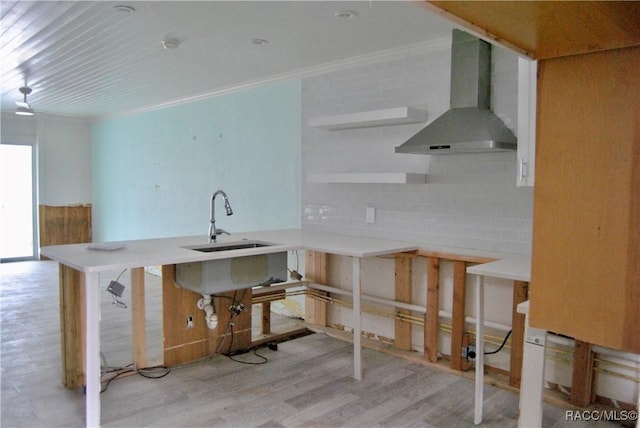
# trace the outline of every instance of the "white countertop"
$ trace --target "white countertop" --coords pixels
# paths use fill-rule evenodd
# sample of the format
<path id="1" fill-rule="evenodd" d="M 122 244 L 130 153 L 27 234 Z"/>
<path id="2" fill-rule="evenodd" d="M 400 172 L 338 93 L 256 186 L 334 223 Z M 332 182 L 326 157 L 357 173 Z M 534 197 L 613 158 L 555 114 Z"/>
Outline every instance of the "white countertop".
<path id="1" fill-rule="evenodd" d="M 208 237 L 204 235 L 200 236 L 109 242 L 114 247 L 122 247 L 111 251 L 90 249 L 90 244 L 74 244 L 43 247 L 40 252 L 45 256 L 82 272 L 97 272 L 101 271 L 218 259 L 230 257 L 232 251 L 234 256 L 245 256 L 300 249 L 304 249 L 360 258 L 417 250 L 419 245 L 408 242 L 366 238 L 293 229 L 243 233 L 218 236 L 218 244 L 232 243 L 244 240 L 266 242 L 274 245 L 262 247 L 216 252 L 199 252 L 185 247 L 209 244 Z"/>
<path id="2" fill-rule="evenodd" d="M 531 270 L 531 258 L 527 255 L 519 255 L 517 256 L 513 256 L 487 263 L 475 265 L 466 269 L 467 273 L 506 279 L 530 282 Z"/>

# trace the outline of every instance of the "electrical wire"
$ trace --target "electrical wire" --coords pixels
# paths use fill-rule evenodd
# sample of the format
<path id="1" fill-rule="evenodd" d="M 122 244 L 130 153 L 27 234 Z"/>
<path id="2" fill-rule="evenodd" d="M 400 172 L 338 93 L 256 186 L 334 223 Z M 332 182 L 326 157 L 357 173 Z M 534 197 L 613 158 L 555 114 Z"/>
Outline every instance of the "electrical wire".
<path id="1" fill-rule="evenodd" d="M 509 330 L 502 343 L 496 350 L 489 352 L 484 352 L 484 355 L 490 355 L 495 354 L 501 351 L 504 347 L 506 343 L 512 332 L 512 330 Z"/>
<path id="2" fill-rule="evenodd" d="M 115 282 L 118 282 L 119 280 L 122 276 L 128 269 L 129 268 L 126 268 L 121 272 L 120 273 L 115 280 Z"/>
<path id="3" fill-rule="evenodd" d="M 238 363 L 252 365 L 259 365 L 267 363 L 268 359 L 262 355 L 258 354 L 257 351 L 258 347 L 255 347 L 246 351 L 234 353 L 231 350 L 233 346 L 235 333 L 233 328 L 234 324 L 233 321 L 238 314 L 235 310 L 230 310 L 230 317 L 223 334 L 223 339 L 218 346 L 216 353 L 220 353 L 226 339 L 227 334 L 229 334 L 230 340 L 227 348 L 227 352 L 222 354 L 231 360 Z M 234 356 L 250 352 L 253 351 L 253 354 L 261 360 L 256 362 L 248 361 L 244 361 L 234 358 Z M 232 307 L 237 306 L 241 303 L 245 296 L 247 290 L 245 290 L 241 298 L 237 299 L 238 290 L 235 290 L 232 299 Z M 219 296 L 224 297 L 230 298 L 227 296 Z"/>
<path id="4" fill-rule="evenodd" d="M 171 371 L 171 369 L 163 366 L 154 366 L 139 368 L 132 363 L 123 367 L 107 367 L 108 370 L 104 372 L 101 377 L 101 393 L 105 392 L 114 380 L 126 374 L 132 373 L 136 373 L 141 376 L 148 379 L 159 379 L 168 375 Z M 114 373 L 116 374 L 103 381 L 102 377 L 110 373 Z M 159 373 L 160 374 L 149 374 L 152 373 Z"/>
<path id="5" fill-rule="evenodd" d="M 225 356 L 231 360 L 238 363 L 250 365 L 260 365 L 268 363 L 268 359 L 264 356 L 257 353 L 258 347 L 255 347 L 250 350 L 245 352 L 233 354 L 226 354 Z M 261 360 L 256 362 L 239 360 L 234 358 L 235 355 L 240 355 L 248 353 L 250 351 L 252 351 L 255 356 L 261 359 Z"/>

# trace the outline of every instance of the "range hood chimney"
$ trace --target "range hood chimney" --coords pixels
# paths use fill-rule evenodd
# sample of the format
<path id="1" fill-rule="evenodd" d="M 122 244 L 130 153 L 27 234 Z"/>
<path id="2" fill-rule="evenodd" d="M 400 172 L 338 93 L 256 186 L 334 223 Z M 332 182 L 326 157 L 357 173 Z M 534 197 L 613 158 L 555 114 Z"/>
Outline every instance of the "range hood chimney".
<path id="1" fill-rule="evenodd" d="M 443 154 L 503 151 L 517 149 L 516 137 L 490 109 L 491 67 L 491 45 L 469 34 L 459 30 L 453 30 L 452 41 L 450 109 L 403 144 L 395 148 L 395 153 L 426 154 Z"/>

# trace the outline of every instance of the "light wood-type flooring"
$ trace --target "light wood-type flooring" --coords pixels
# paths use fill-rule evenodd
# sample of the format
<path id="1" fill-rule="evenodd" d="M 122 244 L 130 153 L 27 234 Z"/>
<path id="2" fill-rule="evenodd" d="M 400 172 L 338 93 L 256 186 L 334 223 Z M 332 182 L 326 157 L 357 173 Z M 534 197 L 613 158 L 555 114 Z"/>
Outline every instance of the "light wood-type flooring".
<path id="1" fill-rule="evenodd" d="M 278 344 L 277 352 L 263 347 L 257 352 L 269 360 L 263 365 L 244 365 L 221 356 L 183 368 L 174 369 L 162 379 L 150 379 L 137 375 L 115 379 L 101 395 L 102 426 L 107 427 L 439 427 L 473 427 L 473 382 L 465 378 L 369 349 L 363 349 L 364 380 L 357 382 L 352 377 L 352 345 L 322 334 L 313 334 Z M 0 265 L 1 278 L 0 299 L 1 325 L 1 427 L 84 427 L 84 395 L 82 390 L 66 390 L 61 383 L 58 284 L 57 264 L 50 261 L 9 263 Z M 110 295 L 105 291 L 103 295 L 101 334 L 102 351 L 108 366 L 123 366 L 131 363 L 129 311 L 112 305 Z M 485 390 L 485 427 L 516 427 L 518 412 L 518 395 L 486 385 Z M 159 358 L 161 334 L 160 315 L 160 278 L 146 274 L 148 359 Z M 545 404 L 543 427 L 585 427 L 612 426 L 596 422 L 565 422 L 565 409 Z M 101 289 L 117 277 L 119 272 L 101 274 Z M 250 353 L 235 358 L 256 362 L 259 358 Z M 126 272 L 119 280 L 128 286 L 130 278 Z"/>

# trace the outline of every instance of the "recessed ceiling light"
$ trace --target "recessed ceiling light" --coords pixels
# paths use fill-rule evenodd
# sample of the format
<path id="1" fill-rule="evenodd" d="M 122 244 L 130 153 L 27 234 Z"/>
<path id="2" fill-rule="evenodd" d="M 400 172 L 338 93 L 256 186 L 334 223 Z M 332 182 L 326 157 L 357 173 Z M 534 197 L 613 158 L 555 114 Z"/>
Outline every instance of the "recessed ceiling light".
<path id="1" fill-rule="evenodd" d="M 127 5 L 117 5 L 113 8 L 118 12 L 119 12 L 127 14 L 131 14 L 135 12 L 135 8 L 132 7 Z"/>
<path id="2" fill-rule="evenodd" d="M 176 49 L 178 48 L 180 44 L 180 40 L 176 39 L 166 39 L 162 41 L 163 48 L 167 50 L 172 49 Z"/>
<path id="3" fill-rule="evenodd" d="M 347 10 L 342 10 L 344 11 L 335 12 L 334 15 L 335 17 L 343 19 L 349 19 L 354 17 L 358 15 L 357 14 L 355 11 Z"/>
<path id="4" fill-rule="evenodd" d="M 268 41 L 264 39 L 256 38 L 255 38 L 251 40 L 251 43 L 255 45 L 264 45 L 268 43 Z"/>

